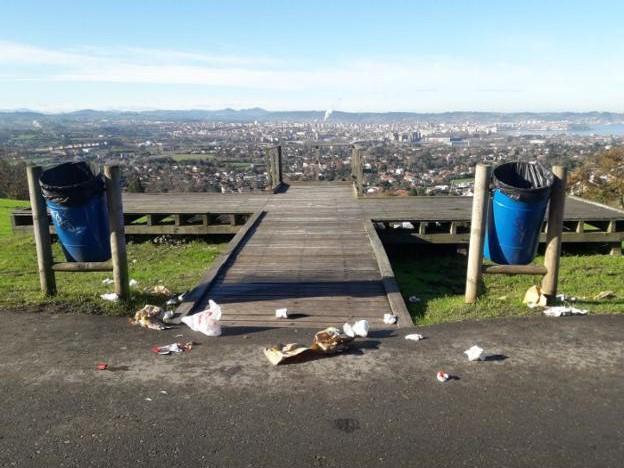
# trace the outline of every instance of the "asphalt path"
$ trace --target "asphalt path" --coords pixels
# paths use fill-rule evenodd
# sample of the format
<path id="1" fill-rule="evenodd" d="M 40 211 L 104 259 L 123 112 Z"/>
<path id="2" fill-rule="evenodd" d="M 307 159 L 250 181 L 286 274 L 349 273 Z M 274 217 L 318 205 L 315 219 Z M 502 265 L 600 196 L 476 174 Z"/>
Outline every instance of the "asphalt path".
<path id="1" fill-rule="evenodd" d="M 263 357 L 262 348 L 276 343 L 309 342 L 315 330 L 261 330 L 227 329 L 225 337 L 209 338 L 182 328 L 160 332 L 129 326 L 127 319 L 47 312 L 33 313 L 1 312 L 0 395 L 0 466 L 176 466 L 253 467 L 476 466 L 621 467 L 624 462 L 624 316 L 601 316 L 474 321 L 392 332 L 374 332 L 344 354 L 274 367 Z M 191 340 L 200 343 L 187 353 L 162 357 L 150 351 L 151 346 Z M 482 362 L 469 362 L 462 352 L 477 343 L 493 358 Z M 441 384 L 434 376 L 441 368 L 457 378 Z M 427 338 L 419 342 L 406 341 L 404 335 L 417 330 Z M 107 362 L 109 370 L 96 370 L 97 362 Z"/>

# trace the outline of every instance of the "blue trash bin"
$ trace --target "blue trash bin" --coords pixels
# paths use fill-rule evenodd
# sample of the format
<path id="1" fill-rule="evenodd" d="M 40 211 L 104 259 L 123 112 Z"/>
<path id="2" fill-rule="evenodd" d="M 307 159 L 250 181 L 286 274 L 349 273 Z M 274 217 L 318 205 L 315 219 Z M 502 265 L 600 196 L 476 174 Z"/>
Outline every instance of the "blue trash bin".
<path id="1" fill-rule="evenodd" d="M 498 165 L 493 172 L 493 194 L 490 200 L 484 249 L 484 256 L 495 263 L 509 265 L 527 265 L 534 259 L 539 245 L 539 237 L 554 178 L 553 173 L 538 163 L 515 162 Z"/>
<path id="2" fill-rule="evenodd" d="M 40 179 L 43 194 L 48 208 L 59 240 L 67 261 L 90 262 L 97 262 L 109 260 L 111 256 L 109 237 L 108 214 L 105 193 L 105 185 L 100 175 L 96 177 L 85 162 L 78 163 L 67 163 L 56 166 L 43 172 Z"/>

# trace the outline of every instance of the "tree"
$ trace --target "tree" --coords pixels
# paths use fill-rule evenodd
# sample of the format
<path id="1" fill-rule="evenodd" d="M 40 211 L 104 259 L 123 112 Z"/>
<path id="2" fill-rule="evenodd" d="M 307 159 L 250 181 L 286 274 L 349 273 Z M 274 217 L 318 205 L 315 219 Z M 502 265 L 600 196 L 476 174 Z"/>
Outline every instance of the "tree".
<path id="1" fill-rule="evenodd" d="M 587 159 L 584 164 L 577 169 L 571 174 L 570 183 L 571 192 L 577 195 L 587 197 L 605 203 L 609 203 L 616 202 L 620 208 L 624 208 L 624 147 L 616 147 L 599 153 L 593 157 Z"/>
<path id="2" fill-rule="evenodd" d="M 133 173 L 128 176 L 127 191 L 130 192 L 137 193 L 141 193 L 145 192 L 145 189 L 142 183 L 140 178 L 137 174 Z"/>
<path id="3" fill-rule="evenodd" d="M 3 159 L 0 159 L 0 198 L 8 198 L 22 200 L 28 200 L 29 196 L 26 172 L 26 164 L 22 162 L 18 162 L 13 164 Z"/>

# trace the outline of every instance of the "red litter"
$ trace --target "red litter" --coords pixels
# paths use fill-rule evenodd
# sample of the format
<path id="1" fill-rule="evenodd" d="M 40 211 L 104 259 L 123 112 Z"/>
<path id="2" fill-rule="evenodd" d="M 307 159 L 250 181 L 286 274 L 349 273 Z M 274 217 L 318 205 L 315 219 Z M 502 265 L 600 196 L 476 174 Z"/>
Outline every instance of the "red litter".
<path id="1" fill-rule="evenodd" d="M 188 342 L 184 344 L 178 343 L 173 343 L 169 345 L 161 346 L 156 345 L 151 348 L 152 352 L 162 355 L 168 355 L 172 353 L 177 353 L 191 351 L 193 344 L 193 342 Z"/>
<path id="2" fill-rule="evenodd" d="M 439 370 L 436 376 L 437 380 L 441 382 L 445 382 L 449 380 L 449 375 L 445 372 L 443 370 Z"/>
<path id="3" fill-rule="evenodd" d="M 98 370 L 106 370 L 108 368 L 108 364 L 106 363 L 104 363 L 100 362 L 102 363 L 97 363 L 96 368 Z"/>

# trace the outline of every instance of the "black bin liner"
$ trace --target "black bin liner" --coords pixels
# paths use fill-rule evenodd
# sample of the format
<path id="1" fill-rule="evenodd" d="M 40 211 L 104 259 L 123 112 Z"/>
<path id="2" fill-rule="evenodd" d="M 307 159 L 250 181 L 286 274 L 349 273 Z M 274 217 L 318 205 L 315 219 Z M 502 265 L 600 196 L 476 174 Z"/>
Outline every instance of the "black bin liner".
<path id="1" fill-rule="evenodd" d="M 95 175 L 87 164 L 88 163 L 82 162 L 75 163 L 71 162 L 59 165 L 43 172 L 40 178 L 40 183 L 44 198 L 49 201 L 65 206 L 76 206 L 84 203 L 93 197 L 102 193 L 105 189 L 105 184 L 101 175 Z"/>
<path id="2" fill-rule="evenodd" d="M 540 200 L 548 196 L 554 181 L 554 174 L 548 169 L 539 163 L 533 162 L 512 162 L 510 163 L 504 163 L 496 167 L 493 172 L 493 181 L 494 187 L 509 197 L 515 200 L 526 201 L 531 201 Z"/>

